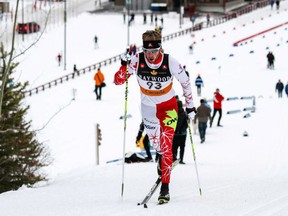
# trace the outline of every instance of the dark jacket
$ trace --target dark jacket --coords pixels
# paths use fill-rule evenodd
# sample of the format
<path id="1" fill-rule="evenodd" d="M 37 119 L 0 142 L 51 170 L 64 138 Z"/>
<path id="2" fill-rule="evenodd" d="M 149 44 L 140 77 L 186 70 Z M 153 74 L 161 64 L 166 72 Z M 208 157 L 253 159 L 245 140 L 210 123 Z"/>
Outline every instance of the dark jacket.
<path id="1" fill-rule="evenodd" d="M 288 84 L 286 84 L 285 88 L 285 92 L 288 96 Z"/>
<path id="2" fill-rule="evenodd" d="M 279 90 L 277 91 L 282 92 L 284 88 L 284 84 L 280 81 L 278 82 L 277 83 L 275 89 L 275 90 Z"/>
<path id="3" fill-rule="evenodd" d="M 179 108 L 178 106 L 178 119 L 176 128 L 175 133 L 175 135 L 186 135 L 187 133 L 188 124 L 187 121 L 187 115 L 183 108 L 181 107 Z"/>
<path id="4" fill-rule="evenodd" d="M 272 52 L 270 52 L 267 54 L 267 58 L 269 62 L 274 62 L 275 58 Z"/>
<path id="5" fill-rule="evenodd" d="M 210 114 L 211 112 L 209 108 L 204 104 L 206 103 L 201 103 L 201 105 L 197 108 L 197 112 L 194 119 L 194 124 L 195 122 L 196 124 L 197 118 L 199 122 L 206 122 L 207 124 L 208 118 L 211 122 L 211 114 Z"/>

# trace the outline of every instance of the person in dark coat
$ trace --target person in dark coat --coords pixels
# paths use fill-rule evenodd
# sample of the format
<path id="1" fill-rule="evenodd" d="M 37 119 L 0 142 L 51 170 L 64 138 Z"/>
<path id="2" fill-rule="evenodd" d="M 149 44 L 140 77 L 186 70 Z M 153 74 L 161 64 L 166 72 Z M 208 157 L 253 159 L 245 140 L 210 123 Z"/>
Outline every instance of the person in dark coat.
<path id="1" fill-rule="evenodd" d="M 162 15 L 160 19 L 161 25 L 162 30 L 164 27 L 164 19 Z"/>
<path id="2" fill-rule="evenodd" d="M 135 16 L 134 12 L 133 14 L 132 12 L 128 25 L 129 23 L 129 27 L 132 23 L 133 21 L 134 23 Z"/>
<path id="3" fill-rule="evenodd" d="M 275 2 L 275 0 L 269 0 L 270 6 L 271 6 L 271 10 L 272 10 Z"/>
<path id="4" fill-rule="evenodd" d="M 74 72 L 78 72 L 78 70 L 76 64 L 74 64 L 73 69 Z"/>
<path id="5" fill-rule="evenodd" d="M 207 126 L 208 118 L 211 123 L 211 112 L 209 108 L 206 104 L 206 101 L 203 99 L 200 100 L 200 105 L 197 109 L 197 112 L 193 121 L 196 125 L 198 119 L 198 130 L 200 135 L 201 143 L 205 142 L 205 138 Z"/>
<path id="6" fill-rule="evenodd" d="M 144 137 L 143 142 L 144 148 L 146 152 L 147 156 L 144 160 L 144 162 L 151 162 L 149 161 L 153 162 L 153 159 L 151 155 L 150 149 L 149 138 L 147 134 Z M 143 120 L 140 125 L 138 133 L 136 139 L 136 145 L 141 139 L 142 135 L 144 131 L 144 125 Z"/>
<path id="7" fill-rule="evenodd" d="M 218 127 L 222 127 L 222 124 L 221 126 L 220 122 L 222 115 L 222 102 L 224 99 L 224 98 L 220 93 L 220 91 L 218 87 L 214 93 L 213 104 L 213 113 L 212 120 L 210 122 L 210 127 L 212 127 L 213 121 L 215 116 L 217 112 L 219 112 L 219 116 L 217 125 Z"/>
<path id="8" fill-rule="evenodd" d="M 177 156 L 178 148 L 180 148 L 180 164 L 185 164 L 183 160 L 184 156 L 185 149 L 185 145 L 187 134 L 188 123 L 187 122 L 187 115 L 183 108 L 183 104 L 181 100 L 179 100 L 177 101 L 178 109 L 178 120 L 174 136 L 173 141 L 172 147 L 173 155 L 173 161 L 177 160 Z"/>
<path id="9" fill-rule="evenodd" d="M 267 55 L 268 64 L 267 68 L 273 70 L 274 69 L 274 65 L 275 57 L 271 51 L 269 51 Z"/>
<path id="10" fill-rule="evenodd" d="M 285 92 L 288 98 L 288 81 L 285 87 Z"/>
<path id="11" fill-rule="evenodd" d="M 159 26 L 157 25 L 158 19 L 157 15 L 156 14 L 155 17 L 155 27 Z"/>
<path id="12" fill-rule="evenodd" d="M 143 13 L 143 24 L 145 25 L 147 22 L 147 17 L 146 13 Z"/>
<path id="13" fill-rule="evenodd" d="M 279 10 L 280 6 L 280 0 L 276 0 L 276 9 Z"/>
<path id="14" fill-rule="evenodd" d="M 195 85 L 197 88 L 197 95 L 200 96 L 201 96 L 201 87 L 204 87 L 204 84 L 202 79 L 199 73 L 195 80 Z"/>
<path id="15" fill-rule="evenodd" d="M 95 34 L 94 39 L 94 47 L 95 49 L 99 47 L 98 44 L 98 38 Z"/>
<path id="16" fill-rule="evenodd" d="M 284 88 L 284 84 L 282 83 L 280 79 L 279 79 L 277 83 L 276 84 L 275 88 L 275 92 L 278 92 L 278 98 L 282 98 L 282 93 Z"/>

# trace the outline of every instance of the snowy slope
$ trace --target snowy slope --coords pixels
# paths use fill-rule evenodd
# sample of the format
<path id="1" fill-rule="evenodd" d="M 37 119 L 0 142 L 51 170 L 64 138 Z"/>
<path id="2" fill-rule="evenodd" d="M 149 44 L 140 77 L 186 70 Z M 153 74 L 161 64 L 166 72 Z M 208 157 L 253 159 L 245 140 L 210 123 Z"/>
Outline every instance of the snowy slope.
<path id="1" fill-rule="evenodd" d="M 281 12 L 272 11 L 268 7 L 215 27 L 196 32 L 194 36 L 188 35 L 164 42 L 163 46 L 165 50 L 186 65 L 193 82 L 199 72 L 204 80 L 203 98 L 211 99 L 215 88 L 219 87 L 222 94 L 226 97 L 256 96 L 256 112 L 251 114 L 251 118 L 243 118 L 247 111 L 227 115 L 227 111 L 252 106 L 252 100 L 225 101 L 223 107 L 222 128 L 214 127 L 207 129 L 206 144 L 200 144 L 199 134 L 193 135 L 202 196 L 200 196 L 193 159 L 190 140 L 186 142 L 185 159 L 186 165 L 179 165 L 173 172 L 170 188 L 171 202 L 164 206 L 156 206 L 157 193 L 150 201 L 148 210 L 136 205 L 147 193 L 157 177 L 156 163 L 125 164 L 125 187 L 123 200 L 120 195 L 122 179 L 122 162 L 106 164 L 108 160 L 122 157 L 123 141 L 123 121 L 118 119 L 124 112 L 124 86 L 116 86 L 112 84 L 114 72 L 119 68 L 117 63 L 102 68 L 108 85 L 103 91 L 103 101 L 95 101 L 93 72 L 66 83 L 28 98 L 26 102 L 32 107 L 27 118 L 33 119 L 33 127 L 37 129 L 43 127 L 56 112 L 61 110 L 37 136 L 50 148 L 54 163 L 46 170 L 50 177 L 50 181 L 32 189 L 25 188 L 0 195 L 1 215 L 10 216 L 59 215 L 63 216 L 118 215 L 154 215 L 241 216 L 283 216 L 288 214 L 288 161 L 287 157 L 288 99 L 285 94 L 282 99 L 278 99 L 275 90 L 275 85 L 279 78 L 286 84 L 288 80 L 287 51 L 287 25 L 266 34 L 265 39 L 261 36 L 242 46 L 232 47 L 233 42 L 287 21 L 287 2 L 281 2 Z M 74 62 L 81 68 L 122 52 L 127 44 L 127 26 L 123 25 L 122 15 L 108 13 L 91 15 L 85 13 L 69 22 L 68 53 L 67 57 L 70 70 L 64 71 L 58 67 L 55 57 L 63 46 L 62 35 L 63 31 L 62 27 L 46 35 L 31 52 L 21 58 L 21 63 L 16 75 L 21 80 L 30 80 L 34 87 L 71 71 Z M 138 151 L 134 143 L 140 121 L 139 98 L 138 86 L 134 77 L 129 80 L 128 113 L 132 115 L 127 121 L 126 151 Z M 154 28 L 150 25 L 142 26 L 142 17 L 136 17 L 136 22 L 131 28 L 131 43 L 141 44 L 141 34 L 147 29 Z M 100 165 L 96 167 L 95 150 L 95 123 L 100 123 L 103 139 L 100 149 Z M 164 23 L 164 35 L 180 30 L 177 16 L 166 15 Z M 266 69 L 267 46 L 272 50 L 276 58 L 274 71 Z M 96 33 L 99 38 L 99 49 L 95 50 L 92 39 Z M 197 41 L 193 55 L 189 55 L 188 47 L 193 41 Z M 193 88 L 195 103 L 198 107 L 200 99 Z M 77 89 L 76 100 L 71 102 L 73 89 Z M 175 88 L 181 97 L 181 92 L 175 80 Z M 249 137 L 243 137 L 243 131 L 248 131 Z M 88 22 L 91 29 L 83 28 Z M 188 27 L 192 24 L 186 21 L 184 26 Z M 36 56 L 43 56 L 35 63 Z M 115 27 L 109 28 L 114 23 Z"/>

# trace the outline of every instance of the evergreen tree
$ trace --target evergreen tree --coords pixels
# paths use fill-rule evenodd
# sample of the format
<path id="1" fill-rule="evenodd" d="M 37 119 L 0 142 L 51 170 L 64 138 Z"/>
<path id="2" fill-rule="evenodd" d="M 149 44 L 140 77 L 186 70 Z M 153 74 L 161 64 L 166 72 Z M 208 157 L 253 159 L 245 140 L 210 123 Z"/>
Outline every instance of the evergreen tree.
<path id="1" fill-rule="evenodd" d="M 23 101 L 24 97 L 24 92 L 28 82 L 23 84 L 19 82 L 14 83 L 14 80 L 11 75 L 12 71 L 18 65 L 13 63 L 10 65 L 7 82 L 1 82 L 3 77 L 3 72 L 6 69 L 4 63 L 0 69 L 0 84 L 4 85 L 4 90 L 2 108 L 2 112 L 0 118 L 0 193 L 11 190 L 16 190 L 22 186 L 22 185 L 31 186 L 40 181 L 46 180 L 46 176 L 41 172 L 41 168 L 48 165 L 49 156 L 46 149 L 43 144 L 36 140 L 36 132 L 31 130 L 31 121 L 26 121 L 25 116 L 30 106 L 25 106 Z"/>

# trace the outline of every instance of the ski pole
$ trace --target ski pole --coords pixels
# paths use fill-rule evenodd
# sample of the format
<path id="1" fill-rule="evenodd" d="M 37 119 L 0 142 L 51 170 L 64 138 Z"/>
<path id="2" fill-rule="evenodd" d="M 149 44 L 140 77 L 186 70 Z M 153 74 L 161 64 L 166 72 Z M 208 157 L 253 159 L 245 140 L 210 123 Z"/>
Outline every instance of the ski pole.
<path id="1" fill-rule="evenodd" d="M 192 150 L 193 156 L 195 167 L 196 173 L 198 184 L 200 196 L 202 195 L 202 191 L 201 189 L 199 177 L 197 165 L 196 160 L 196 156 L 195 152 L 194 145 L 192 137 L 191 127 L 188 119 L 188 125 L 189 135 L 191 143 Z"/>
<path id="2" fill-rule="evenodd" d="M 124 167 L 125 161 L 125 152 L 126 136 L 126 126 L 127 114 L 127 110 L 128 94 L 128 67 L 127 65 L 126 73 L 125 90 L 125 95 L 124 112 L 124 128 L 123 145 L 123 152 L 122 169 L 122 183 L 121 192 L 121 196 L 123 199 L 124 189 L 124 171 L 125 165 Z"/>

